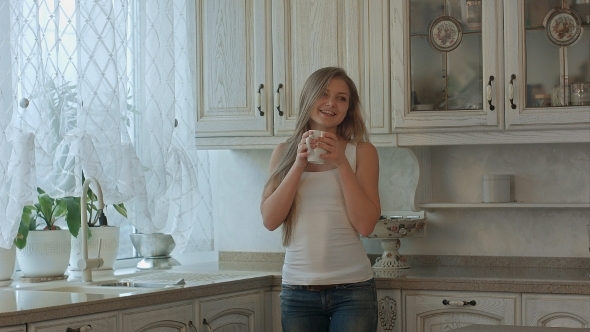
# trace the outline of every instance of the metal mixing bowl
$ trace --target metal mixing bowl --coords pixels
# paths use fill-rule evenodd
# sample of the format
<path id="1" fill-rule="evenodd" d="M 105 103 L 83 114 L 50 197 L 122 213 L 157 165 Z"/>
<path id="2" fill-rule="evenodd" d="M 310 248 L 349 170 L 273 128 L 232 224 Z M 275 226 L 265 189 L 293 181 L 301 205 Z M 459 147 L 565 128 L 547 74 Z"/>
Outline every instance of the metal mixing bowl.
<path id="1" fill-rule="evenodd" d="M 176 245 L 171 235 L 172 234 L 156 233 L 151 234 L 133 233 L 130 236 L 131 242 L 140 255 L 140 256 L 148 258 L 155 257 L 168 257 Z"/>

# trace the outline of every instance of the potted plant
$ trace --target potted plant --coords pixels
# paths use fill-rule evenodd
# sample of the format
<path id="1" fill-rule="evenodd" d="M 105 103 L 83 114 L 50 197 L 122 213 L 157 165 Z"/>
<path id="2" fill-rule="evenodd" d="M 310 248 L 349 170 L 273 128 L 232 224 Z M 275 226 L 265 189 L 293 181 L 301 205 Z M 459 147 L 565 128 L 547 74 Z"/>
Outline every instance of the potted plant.
<path id="1" fill-rule="evenodd" d="M 63 277 L 68 265 L 71 245 L 70 233 L 77 236 L 80 226 L 80 216 L 79 199 L 68 197 L 57 199 L 52 198 L 42 189 L 38 187 L 38 202 L 24 207 L 17 236 L 14 241 L 17 251 L 17 258 L 21 271 L 25 277 Z M 68 230 L 63 230 L 55 224 L 60 217 L 64 217 L 68 225 Z M 37 227 L 44 223 L 46 224 L 40 231 Z"/>
<path id="2" fill-rule="evenodd" d="M 68 267 L 68 264 L 72 265 L 70 272 L 76 270 L 78 260 L 81 256 L 79 235 L 81 215 L 80 214 L 80 197 L 67 197 L 54 199 L 38 187 L 38 203 L 24 207 L 17 236 L 14 241 L 17 248 L 17 254 L 19 265 L 25 277 L 50 277 L 63 276 Z M 119 237 L 119 227 L 108 227 L 106 217 L 100 218 L 96 204 L 97 196 L 89 189 L 87 195 L 87 210 L 90 214 L 89 221 L 89 240 L 89 254 L 91 258 L 98 254 L 98 244 L 102 238 L 101 255 L 105 261 L 103 269 L 111 269 L 117 256 Z M 119 213 L 126 217 L 126 209 L 123 203 L 112 205 Z M 61 218 L 65 218 L 67 229 L 63 230 L 55 223 Z M 38 227 L 44 223 L 44 227 L 39 231 Z M 51 257 L 40 256 L 45 254 Z"/>

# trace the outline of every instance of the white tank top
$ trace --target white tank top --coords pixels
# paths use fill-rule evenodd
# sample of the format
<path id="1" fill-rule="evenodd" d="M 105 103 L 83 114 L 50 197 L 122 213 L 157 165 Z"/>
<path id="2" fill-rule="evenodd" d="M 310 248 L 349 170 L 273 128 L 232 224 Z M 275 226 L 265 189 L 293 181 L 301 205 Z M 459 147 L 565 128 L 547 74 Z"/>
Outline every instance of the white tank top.
<path id="1" fill-rule="evenodd" d="M 282 283 L 292 285 L 320 285 L 362 282 L 373 278 L 373 273 L 370 262 L 358 234 L 350 222 L 346 210 L 343 193 L 337 169 L 319 172 L 304 172 L 300 181 L 298 193 L 299 198 L 298 211 L 294 224 L 291 242 L 286 249 L 282 275 Z M 354 172 L 356 170 L 356 145 L 348 143 L 345 153 Z"/>

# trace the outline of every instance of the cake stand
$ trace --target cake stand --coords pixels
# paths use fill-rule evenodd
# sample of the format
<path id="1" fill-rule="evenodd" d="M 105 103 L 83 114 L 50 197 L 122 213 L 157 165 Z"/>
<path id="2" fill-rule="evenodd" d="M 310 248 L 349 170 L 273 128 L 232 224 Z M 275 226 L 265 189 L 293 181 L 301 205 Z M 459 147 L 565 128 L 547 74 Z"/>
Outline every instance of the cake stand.
<path id="1" fill-rule="evenodd" d="M 372 268 L 377 271 L 392 271 L 411 268 L 404 257 L 399 254 L 399 249 L 401 245 L 400 238 L 413 237 L 424 237 L 425 221 L 424 211 L 419 212 L 405 211 L 383 211 L 384 214 L 376 225 L 374 230 L 367 238 L 381 240 L 381 246 L 384 251 L 381 257 L 377 258 Z"/>

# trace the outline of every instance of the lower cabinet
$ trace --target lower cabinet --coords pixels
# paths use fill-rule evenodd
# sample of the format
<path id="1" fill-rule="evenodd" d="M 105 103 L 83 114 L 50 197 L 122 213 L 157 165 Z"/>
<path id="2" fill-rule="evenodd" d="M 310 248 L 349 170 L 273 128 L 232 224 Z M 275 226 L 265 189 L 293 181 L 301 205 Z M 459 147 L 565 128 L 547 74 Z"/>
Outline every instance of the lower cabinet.
<path id="1" fill-rule="evenodd" d="M 83 331 L 88 330 L 88 326 L 90 326 L 90 331 L 95 332 L 107 332 L 120 331 L 117 327 L 118 317 L 117 311 L 97 314 L 87 315 L 70 318 L 59 319 L 28 324 L 27 332 L 56 332 Z M 14 331 L 26 331 L 18 329 Z M 0 331 L 4 332 L 4 330 L 0 330 Z"/>
<path id="2" fill-rule="evenodd" d="M 143 307 L 125 310 L 120 312 L 121 322 L 121 328 L 117 331 L 134 332 L 172 332 L 177 331 L 179 332 L 196 331 L 196 327 L 193 308 L 193 300 L 186 302 L 178 302 L 162 305 Z M 93 327 L 92 332 L 96 332 Z M 108 330 L 111 332 L 116 330 Z"/>
<path id="3" fill-rule="evenodd" d="M 419 332 L 448 331 L 472 324 L 495 325 L 519 325 L 520 311 L 520 293 L 464 292 L 446 291 L 403 291 L 403 300 L 405 304 L 405 319 L 404 330 Z"/>
<path id="4" fill-rule="evenodd" d="M 262 289 L 248 292 L 241 292 L 206 298 L 198 298 L 196 304 L 200 319 L 200 324 L 199 331 L 218 332 L 265 332 L 264 303 L 265 292 Z"/>
<path id="5" fill-rule="evenodd" d="M 26 332 L 26 325 L 16 325 L 18 326 L 0 327 L 0 332 Z"/>
<path id="6" fill-rule="evenodd" d="M 399 332 L 403 331 L 402 326 L 402 313 L 401 290 L 397 289 L 377 289 L 378 313 L 378 327 L 377 332 Z"/>
<path id="7" fill-rule="evenodd" d="M 559 327 L 578 328 L 590 328 L 590 295 L 569 295 L 547 294 L 528 294 L 526 293 L 522 295 L 523 308 L 522 312 L 523 316 L 522 323 L 525 326 Z"/>

